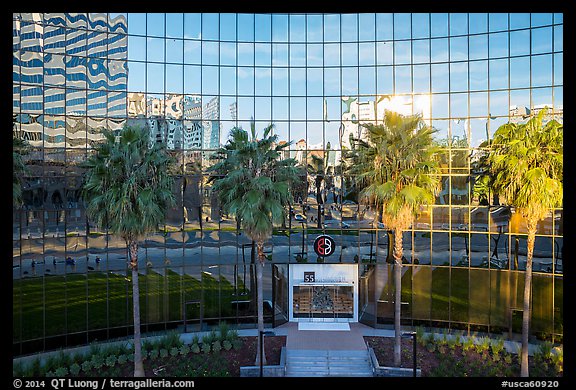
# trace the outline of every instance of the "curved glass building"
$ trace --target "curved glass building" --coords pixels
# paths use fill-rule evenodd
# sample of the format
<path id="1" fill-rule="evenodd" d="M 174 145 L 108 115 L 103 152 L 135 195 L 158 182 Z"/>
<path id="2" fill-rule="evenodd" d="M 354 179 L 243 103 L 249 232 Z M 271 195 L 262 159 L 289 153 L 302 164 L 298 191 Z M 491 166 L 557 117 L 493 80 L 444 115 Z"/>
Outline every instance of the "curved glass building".
<path id="1" fill-rule="evenodd" d="M 525 221 L 496 198 L 474 192 L 478 158 L 500 124 L 523 121 L 547 106 L 546 120 L 563 118 L 563 14 L 546 13 L 353 13 L 349 14 L 13 13 L 13 135 L 30 143 L 24 159 L 30 169 L 23 185 L 24 205 L 13 212 L 13 353 L 22 354 L 132 335 L 132 293 L 125 243 L 87 219 L 80 191 L 84 176 L 80 164 L 102 138 L 102 129 L 121 129 L 124 124 L 150 127 L 153 140 L 164 142 L 180 164 L 174 187 L 178 205 L 166 213 L 166 224 L 140 242 L 142 331 L 149 332 L 170 329 L 205 329 L 222 320 L 239 327 L 256 327 L 254 259 L 251 242 L 237 229 L 234 219 L 222 214 L 205 173 L 215 149 L 224 144 L 232 126 L 248 128 L 253 117 L 259 130 L 273 122 L 281 142 L 294 141 L 286 154 L 311 167 L 295 189 L 293 211 L 267 244 L 264 277 L 265 320 L 273 327 L 288 321 L 358 321 L 374 327 L 393 327 L 393 288 L 388 234 L 370 205 L 364 204 L 341 163 L 352 136 L 362 138 L 362 123 L 380 123 L 385 112 L 420 113 L 425 122 L 436 128 L 435 140 L 442 148 L 442 187 L 434 204 L 425 208 L 403 239 L 402 320 L 404 325 L 458 329 L 515 337 L 521 330 L 522 302 L 527 246 Z M 563 336 L 563 212 L 555 208 L 538 226 L 534 255 L 533 304 L 531 326 L 532 337 L 560 341 Z M 336 249 L 330 257 L 318 257 L 311 246 L 321 233 L 333 237 Z"/>

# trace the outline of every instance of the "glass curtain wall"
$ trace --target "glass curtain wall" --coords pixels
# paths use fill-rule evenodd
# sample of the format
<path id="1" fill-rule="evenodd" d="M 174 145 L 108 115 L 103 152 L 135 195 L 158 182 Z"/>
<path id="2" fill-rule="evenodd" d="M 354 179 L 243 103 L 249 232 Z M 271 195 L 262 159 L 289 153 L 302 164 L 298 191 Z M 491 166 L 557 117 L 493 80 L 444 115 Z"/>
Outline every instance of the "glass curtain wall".
<path id="1" fill-rule="evenodd" d="M 421 114 L 425 122 L 437 129 L 434 140 L 441 148 L 442 187 L 434 203 L 425 208 L 403 238 L 405 263 L 402 285 L 403 324 L 498 332 L 520 331 L 523 277 L 526 261 L 526 223 L 491 194 L 473 189 L 480 160 L 497 128 L 507 122 L 522 122 L 545 107 L 551 108 L 545 120 L 563 118 L 563 15 L 554 13 L 239 14 L 229 13 L 13 13 L 13 136 L 27 141 L 29 148 L 23 157 L 30 170 L 23 184 L 23 206 L 13 210 L 13 352 L 19 354 L 131 335 L 131 291 L 125 243 L 87 219 L 80 193 L 84 173 L 78 165 L 93 151 L 92 146 L 103 140 L 102 129 L 120 130 L 124 125 L 149 127 L 153 140 L 165 143 L 179 164 L 174 189 L 178 204 L 166 213 L 166 225 L 140 242 L 142 332 L 165 330 L 185 324 L 203 330 L 223 320 L 242 328 L 256 325 L 254 248 L 231 216 L 222 213 L 206 174 L 215 150 L 226 142 L 231 127 L 249 128 L 252 120 L 259 131 L 272 122 L 281 142 L 292 142 L 284 156 L 297 159 L 303 179 L 292 188 L 295 202 L 266 245 L 267 263 L 264 270 L 264 294 L 267 323 L 277 322 L 273 313 L 287 313 L 286 285 L 274 293 L 272 264 L 283 267 L 296 262 L 358 263 L 360 270 L 359 320 L 378 328 L 393 324 L 390 239 L 373 206 L 360 199 L 356 178 L 348 175 L 342 164 L 351 136 L 363 138 L 362 123 L 380 123 L 386 111 Z M 555 209 L 539 224 L 534 253 L 534 288 L 531 332 L 539 338 L 562 339 L 563 209 Z M 319 233 L 331 234 L 338 247 L 331 257 L 318 258 L 311 247 Z"/>

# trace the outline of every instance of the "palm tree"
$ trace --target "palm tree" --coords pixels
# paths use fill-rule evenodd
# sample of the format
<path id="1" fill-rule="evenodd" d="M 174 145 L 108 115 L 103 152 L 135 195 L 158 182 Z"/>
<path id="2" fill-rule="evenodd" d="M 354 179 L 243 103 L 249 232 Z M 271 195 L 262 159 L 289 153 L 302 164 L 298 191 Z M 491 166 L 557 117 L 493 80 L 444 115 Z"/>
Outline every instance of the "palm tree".
<path id="1" fill-rule="evenodd" d="M 106 140 L 96 145 L 95 151 L 83 165 L 87 169 L 85 182 L 83 188 L 83 196 L 87 203 L 86 210 L 88 216 L 99 226 L 107 228 L 109 232 L 123 238 L 127 246 L 132 274 L 134 329 L 134 377 L 144 376 L 144 372 L 141 351 L 139 290 L 138 277 L 138 241 L 148 233 L 157 229 L 159 224 L 163 222 L 166 210 L 176 202 L 172 191 L 173 177 L 167 173 L 174 161 L 166 152 L 163 144 L 155 143 L 150 147 L 149 130 L 141 128 L 125 126 L 117 137 L 112 131 L 103 131 Z"/>
<path id="2" fill-rule="evenodd" d="M 532 262 L 537 223 L 546 217 L 551 208 L 562 206 L 563 186 L 563 125 L 552 119 L 543 125 L 543 118 L 548 110 L 544 109 L 524 124 L 508 123 L 499 127 L 494 136 L 492 147 L 488 158 L 494 191 L 500 195 L 500 200 L 513 207 L 527 222 L 527 259 L 525 275 L 522 329 L 521 375 L 526 378 L 529 374 L 528 359 L 528 343 L 531 300 Z"/>
<path id="3" fill-rule="evenodd" d="M 258 262 L 256 266 L 258 331 L 264 331 L 262 275 L 265 262 L 264 243 L 271 237 L 274 223 L 280 224 L 284 220 L 286 213 L 285 207 L 291 203 L 290 184 L 298 179 L 298 169 L 294 158 L 281 159 L 281 154 L 291 143 L 277 144 L 278 135 L 270 135 L 275 125 L 271 124 L 264 129 L 262 138 L 258 139 L 253 120 L 249 134 L 245 129 L 235 127 L 231 129 L 228 141 L 216 154 L 220 161 L 208 169 L 220 175 L 214 177 L 213 189 L 217 194 L 224 211 L 238 219 L 245 234 L 256 243 Z M 256 364 L 265 363 L 265 356 L 260 357 L 260 344 L 257 349 Z"/>
<path id="4" fill-rule="evenodd" d="M 434 203 L 439 184 L 438 167 L 434 157 L 436 150 L 432 143 L 435 130 L 425 125 L 420 115 L 405 116 L 391 111 L 386 111 L 382 125 L 364 124 L 368 131 L 366 140 L 354 139 L 354 147 L 349 156 L 352 161 L 350 173 L 357 174 L 366 186 L 360 192 L 361 196 L 375 203 L 377 207 L 382 207 L 382 218 L 384 223 L 394 234 L 395 324 L 394 365 L 401 366 L 401 330 L 400 326 L 401 306 L 401 272 L 403 252 L 402 240 L 403 232 L 410 227 L 419 211 L 421 206 Z"/>

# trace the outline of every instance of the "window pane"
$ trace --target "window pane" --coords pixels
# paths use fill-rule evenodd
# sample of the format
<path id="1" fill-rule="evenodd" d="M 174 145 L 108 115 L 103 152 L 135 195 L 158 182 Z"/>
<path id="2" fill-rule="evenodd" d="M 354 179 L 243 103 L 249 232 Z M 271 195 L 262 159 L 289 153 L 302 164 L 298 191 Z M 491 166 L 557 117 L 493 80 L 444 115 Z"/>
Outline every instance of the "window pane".
<path id="1" fill-rule="evenodd" d="M 489 34 L 489 58 L 504 57 L 508 57 L 508 33 L 497 33 L 495 34 Z"/>
<path id="2" fill-rule="evenodd" d="M 538 28 L 532 30 L 532 54 L 547 53 L 552 51 L 552 27 L 546 27 L 544 28 Z"/>
<path id="3" fill-rule="evenodd" d="M 303 15 L 290 15 L 290 42 L 305 42 L 306 38 L 306 17 Z"/>
<path id="4" fill-rule="evenodd" d="M 552 84 L 552 55 L 541 55 L 537 56 L 532 56 L 532 86 L 535 87 L 544 86 L 548 86 Z"/>
<path id="5" fill-rule="evenodd" d="M 236 14 L 220 14 L 220 41 L 236 41 Z"/>
<path id="6" fill-rule="evenodd" d="M 493 13 L 489 14 L 489 30 L 490 32 L 507 30 L 508 28 L 508 14 L 506 13 Z"/>
<path id="7" fill-rule="evenodd" d="M 163 37 L 165 34 L 165 13 L 147 13 L 147 35 L 150 36 Z"/>
<path id="8" fill-rule="evenodd" d="M 510 32 L 510 56 L 526 55 L 530 55 L 530 30 L 522 30 L 518 31 L 514 31 Z"/>
<path id="9" fill-rule="evenodd" d="M 412 16 L 412 36 L 414 39 L 419 38 L 426 38 L 430 36 L 430 25 L 429 21 L 430 15 L 426 13 L 423 14 L 415 13 Z"/>
<path id="10" fill-rule="evenodd" d="M 394 13 L 394 40 L 401 39 L 407 39 L 411 38 L 411 21 L 410 14 L 404 13 Z"/>
<path id="11" fill-rule="evenodd" d="M 468 60 L 468 37 L 464 36 L 460 37 L 450 38 L 450 60 L 455 61 Z"/>
<path id="12" fill-rule="evenodd" d="M 359 27 L 360 25 L 359 32 L 360 33 L 359 40 L 362 41 L 373 41 L 375 38 L 375 14 L 371 13 L 365 14 L 359 14 Z"/>
<path id="13" fill-rule="evenodd" d="M 444 37 L 448 35 L 448 14 L 444 13 L 431 13 L 431 37 Z"/>
<path id="14" fill-rule="evenodd" d="M 508 59 L 501 59 L 499 60 L 493 60 L 489 61 L 489 65 L 490 71 L 489 70 L 490 78 L 489 80 L 490 84 L 490 89 L 503 89 L 508 88 Z"/>
<path id="15" fill-rule="evenodd" d="M 488 56 L 488 36 L 484 34 L 483 35 L 469 36 L 469 55 L 471 60 L 476 59 L 486 59 Z"/>
<path id="16" fill-rule="evenodd" d="M 469 13 L 469 33 L 472 34 L 480 33 L 484 33 L 488 31 L 488 14 L 484 13 Z"/>
<path id="17" fill-rule="evenodd" d="M 486 90 L 488 87 L 488 61 L 473 61 L 469 63 L 470 86 L 470 90 Z"/>
<path id="18" fill-rule="evenodd" d="M 448 61 L 448 39 L 444 38 L 445 39 L 431 39 L 431 50 L 432 62 L 443 62 Z"/>
<path id="19" fill-rule="evenodd" d="M 425 39 L 423 40 L 416 40 L 412 41 L 413 63 L 426 63 L 430 62 L 430 40 Z"/>
<path id="20" fill-rule="evenodd" d="M 181 13 L 166 13 L 166 36 L 174 38 L 183 38 L 183 29 L 184 15 Z"/>
<path id="21" fill-rule="evenodd" d="M 455 13 L 457 14 L 452 13 L 450 16 L 450 35 L 463 35 L 468 33 L 468 14 L 464 13 Z"/>
<path id="22" fill-rule="evenodd" d="M 389 13 L 378 13 L 376 16 L 377 19 L 376 24 L 377 31 L 377 35 L 376 40 L 393 40 L 393 14 Z"/>

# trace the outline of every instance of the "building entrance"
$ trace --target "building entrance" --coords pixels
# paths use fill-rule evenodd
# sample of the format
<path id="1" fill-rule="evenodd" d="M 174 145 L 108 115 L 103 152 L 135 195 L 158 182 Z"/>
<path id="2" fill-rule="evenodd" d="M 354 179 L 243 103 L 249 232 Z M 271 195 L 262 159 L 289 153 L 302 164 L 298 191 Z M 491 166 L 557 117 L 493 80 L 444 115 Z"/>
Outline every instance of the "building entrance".
<path id="1" fill-rule="evenodd" d="M 316 318 L 330 319 L 345 318 L 353 318 L 354 312 L 354 296 L 353 285 L 333 285 L 320 284 L 316 285 L 298 285 L 293 287 L 293 312 L 294 318 L 302 319 L 307 318 L 311 319 Z"/>
<path id="2" fill-rule="evenodd" d="M 357 265 L 347 264 L 291 264 L 289 275 L 289 321 L 295 321 L 352 322 L 357 322 L 358 316 L 357 298 L 358 292 L 357 280 L 358 270 Z"/>

